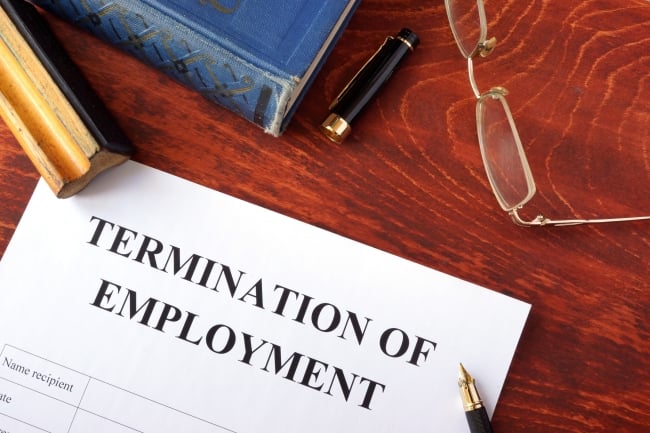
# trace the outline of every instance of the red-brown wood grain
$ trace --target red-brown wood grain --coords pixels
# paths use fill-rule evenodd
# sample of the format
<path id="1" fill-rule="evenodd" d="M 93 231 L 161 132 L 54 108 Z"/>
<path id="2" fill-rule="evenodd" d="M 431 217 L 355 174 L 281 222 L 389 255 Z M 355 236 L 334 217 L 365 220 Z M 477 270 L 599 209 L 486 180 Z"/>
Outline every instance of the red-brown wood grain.
<path id="1" fill-rule="evenodd" d="M 113 48 L 64 23 L 47 16 L 58 35 L 139 150 L 133 159 L 531 303 L 532 309 L 492 422 L 495 432 L 641 432 L 650 430 L 650 222 L 588 226 L 524 229 L 513 225 L 494 199 L 481 163 L 475 128 L 475 103 L 467 80 L 466 65 L 454 43 L 442 1 L 364 0 L 283 137 L 275 139 L 229 112 L 206 101 Z M 538 194 L 522 213 L 532 218 L 540 211 L 550 218 L 626 216 L 650 213 L 650 2 L 642 0 L 534 1 L 499 0 L 486 2 L 490 33 L 500 40 L 493 54 L 475 62 L 475 75 L 482 91 L 499 84 L 510 91 L 508 98 L 537 183 Z M 405 26 L 420 34 L 421 44 L 354 124 L 352 135 L 341 145 L 332 144 L 317 131 L 330 101 L 383 40 Z M 0 127 L 0 252 L 5 250 L 38 177 L 4 123 Z"/>

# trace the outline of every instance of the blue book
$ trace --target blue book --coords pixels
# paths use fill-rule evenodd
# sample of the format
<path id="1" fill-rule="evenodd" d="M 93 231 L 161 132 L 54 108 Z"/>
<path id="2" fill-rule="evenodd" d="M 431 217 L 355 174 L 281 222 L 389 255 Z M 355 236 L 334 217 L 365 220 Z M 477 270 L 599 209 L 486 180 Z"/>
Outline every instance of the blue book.
<path id="1" fill-rule="evenodd" d="M 207 98 L 229 109 L 263 128 L 269 135 L 278 136 L 283 132 L 313 80 L 361 0 L 67 0 L 30 0 L 35 4 L 111 43 L 200 93 Z"/>

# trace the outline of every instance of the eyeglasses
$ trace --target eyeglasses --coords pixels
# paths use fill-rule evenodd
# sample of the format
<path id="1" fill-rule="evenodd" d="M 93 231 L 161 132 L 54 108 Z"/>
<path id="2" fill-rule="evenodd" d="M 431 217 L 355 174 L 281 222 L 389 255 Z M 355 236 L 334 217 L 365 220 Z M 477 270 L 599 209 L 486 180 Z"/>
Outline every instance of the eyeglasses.
<path id="1" fill-rule="evenodd" d="M 530 221 L 523 220 L 518 213 L 521 208 L 532 199 L 536 191 L 535 183 L 509 107 L 505 98 L 507 91 L 501 87 L 495 87 L 484 93 L 480 93 L 473 73 L 473 58 L 477 56 L 486 57 L 496 46 L 496 38 L 487 39 L 487 21 L 482 0 L 445 0 L 445 6 L 452 33 L 462 54 L 466 58 L 470 85 L 477 99 L 476 112 L 477 130 L 480 150 L 490 184 L 501 208 L 510 214 L 514 223 L 523 226 L 566 225 L 647 220 L 650 216 L 601 219 L 577 219 L 553 220 L 540 215 Z"/>

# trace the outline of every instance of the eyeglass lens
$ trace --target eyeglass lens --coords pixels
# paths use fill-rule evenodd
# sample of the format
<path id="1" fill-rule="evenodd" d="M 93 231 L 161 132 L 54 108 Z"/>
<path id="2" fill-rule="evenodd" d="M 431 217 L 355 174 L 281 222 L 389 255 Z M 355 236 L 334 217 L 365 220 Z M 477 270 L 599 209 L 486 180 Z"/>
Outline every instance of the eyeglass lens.
<path id="1" fill-rule="evenodd" d="M 479 43 L 485 39 L 485 27 L 484 10 L 482 6 L 482 2 L 475 0 L 445 0 L 447 13 L 451 28 L 457 43 L 463 55 L 467 58 L 473 55 Z M 480 20 L 483 16 L 483 22 Z"/>
<path id="2" fill-rule="evenodd" d="M 480 148 L 487 174 L 496 196 L 502 208 L 507 211 L 517 208 L 527 202 L 535 192 L 534 182 L 513 120 L 505 98 L 499 93 L 495 91 L 490 91 L 479 98 L 477 102 L 477 126 Z"/>

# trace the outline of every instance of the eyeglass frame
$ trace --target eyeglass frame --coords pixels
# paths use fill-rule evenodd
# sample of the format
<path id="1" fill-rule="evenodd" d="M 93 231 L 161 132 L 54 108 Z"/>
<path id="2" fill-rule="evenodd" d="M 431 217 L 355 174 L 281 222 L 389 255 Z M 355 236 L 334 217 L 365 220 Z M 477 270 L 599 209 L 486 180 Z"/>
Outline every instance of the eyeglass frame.
<path id="1" fill-rule="evenodd" d="M 505 98 L 508 92 L 504 87 L 494 87 L 483 93 L 479 91 L 474 74 L 472 59 L 477 56 L 486 57 L 493 51 L 496 46 L 497 41 L 495 37 L 487 39 L 487 20 L 483 0 L 476 0 L 479 19 L 479 35 L 477 43 L 470 53 L 466 53 L 460 38 L 454 25 L 449 3 L 455 0 L 444 0 L 445 6 L 450 28 L 456 43 L 462 55 L 466 58 L 470 85 L 477 101 L 476 109 L 477 113 L 477 131 L 480 149 L 489 182 L 498 202 L 504 211 L 508 212 L 515 224 L 523 227 L 544 226 L 567 226 L 572 225 L 649 220 L 650 216 L 595 219 L 568 219 L 554 220 L 547 218 L 540 214 L 532 220 L 528 221 L 523 219 L 517 212 L 532 199 L 536 192 L 536 186 L 510 109 Z M 497 99 L 502 103 L 520 158 L 528 187 L 528 193 L 525 198 L 513 207 L 506 206 L 500 196 L 499 189 L 495 184 L 486 159 L 486 153 L 481 132 L 484 126 L 480 120 L 479 113 L 480 104 L 483 99 L 490 97 Z"/>

